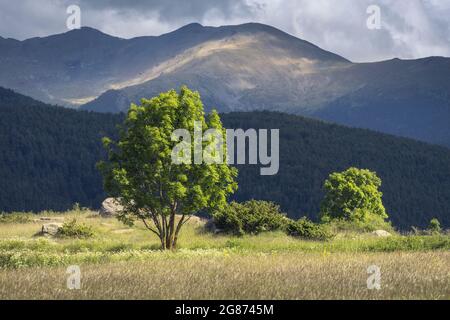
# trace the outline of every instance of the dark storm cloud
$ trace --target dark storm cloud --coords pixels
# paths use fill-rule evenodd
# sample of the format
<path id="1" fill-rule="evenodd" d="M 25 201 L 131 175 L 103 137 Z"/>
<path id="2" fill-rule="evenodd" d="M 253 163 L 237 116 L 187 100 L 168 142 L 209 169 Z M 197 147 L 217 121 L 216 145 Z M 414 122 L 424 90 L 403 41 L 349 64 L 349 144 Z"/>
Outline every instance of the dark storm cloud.
<path id="1" fill-rule="evenodd" d="M 450 56 L 450 1 L 434 0 L 410 0 L 406 1 L 390 0 L 212 0 L 122 0 L 49 0 L 45 1 L 27 0 L 0 0 L 0 36 L 23 39 L 35 36 L 43 36 L 66 31 L 66 8 L 72 4 L 80 5 L 82 14 L 82 25 L 94 27 L 107 33 L 126 38 L 143 35 L 157 35 L 174 30 L 188 23 L 197 22 L 207 25 L 237 24 L 253 21 L 272 25 L 303 39 L 310 41 L 326 49 L 337 53 L 355 61 L 372 61 L 396 57 L 405 58 L 415 58 L 433 55 Z M 366 26 L 367 15 L 366 8 L 374 3 L 381 8 L 382 28 L 379 30 L 369 30 Z"/>
<path id="2" fill-rule="evenodd" d="M 222 0 L 218 1 L 202 0 L 181 1 L 177 0 L 54 0 L 47 1 L 23 0 L 12 1 L 8 0 L 0 0 L 0 35 L 4 37 L 11 37 L 21 39 L 29 37 L 46 35 L 65 31 L 66 9 L 69 5 L 75 4 L 80 6 L 82 13 L 82 24 L 91 26 L 107 31 L 111 31 L 120 36 L 128 37 L 147 34 L 152 34 L 156 35 L 163 31 L 170 31 L 175 28 L 191 22 L 201 22 L 210 18 L 216 18 L 221 21 L 245 21 L 253 16 L 254 11 L 258 10 L 259 4 L 249 4 L 245 1 L 239 0 Z"/>

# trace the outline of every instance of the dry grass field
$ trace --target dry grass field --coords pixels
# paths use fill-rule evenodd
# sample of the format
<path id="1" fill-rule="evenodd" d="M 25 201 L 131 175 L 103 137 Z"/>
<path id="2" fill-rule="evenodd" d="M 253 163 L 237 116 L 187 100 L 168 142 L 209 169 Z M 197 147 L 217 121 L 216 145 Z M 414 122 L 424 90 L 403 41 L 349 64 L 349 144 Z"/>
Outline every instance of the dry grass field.
<path id="1" fill-rule="evenodd" d="M 353 254 L 345 253 L 335 253 L 327 255 L 313 253 L 241 254 L 211 251 L 174 254 L 159 254 L 144 261 L 120 262 L 81 266 L 81 290 L 68 290 L 66 286 L 66 269 L 62 267 L 37 267 L 0 271 L 0 299 L 7 299 L 450 299 L 450 252 L 364 253 Z M 367 290 L 367 266 L 377 264 L 381 270 L 381 290 Z"/>
<path id="2" fill-rule="evenodd" d="M 105 219 L 87 211 L 72 211 L 67 213 L 46 213 L 21 220 L 0 221 L 0 299 L 450 299 L 450 236 L 396 236 L 384 239 L 363 235 L 342 235 L 329 242 L 317 242 L 294 239 L 281 233 L 269 233 L 238 238 L 224 235 L 214 235 L 204 232 L 202 221 L 194 220 L 182 233 L 180 241 L 181 248 L 175 252 L 162 252 L 157 250 L 158 240 L 140 225 L 129 229 L 114 219 Z M 89 239 L 65 239 L 37 237 L 41 222 L 34 219 L 44 216 L 51 217 L 55 215 L 64 216 L 66 220 L 74 217 L 93 228 L 95 235 Z M 68 290 L 66 283 L 67 279 L 66 268 L 71 265 L 79 265 L 81 272 L 81 290 Z M 368 290 L 367 285 L 367 268 L 373 264 L 380 268 L 381 290 Z"/>

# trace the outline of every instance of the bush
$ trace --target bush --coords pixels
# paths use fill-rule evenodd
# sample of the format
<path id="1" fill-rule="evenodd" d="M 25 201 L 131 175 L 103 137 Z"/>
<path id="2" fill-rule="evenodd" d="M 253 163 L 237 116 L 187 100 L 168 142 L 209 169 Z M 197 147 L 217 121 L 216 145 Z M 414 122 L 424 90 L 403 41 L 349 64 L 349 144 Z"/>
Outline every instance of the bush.
<path id="1" fill-rule="evenodd" d="M 0 216 L 0 224 L 7 223 L 14 223 L 19 224 L 28 223 L 32 221 L 33 215 L 32 213 L 1 213 Z"/>
<path id="2" fill-rule="evenodd" d="M 347 232 L 361 233 L 372 232 L 376 230 L 384 230 L 394 234 L 395 231 L 390 222 L 386 221 L 382 217 L 370 214 L 367 214 L 363 221 L 359 220 L 350 221 L 343 219 L 331 219 L 323 217 L 321 222 L 327 224 L 332 231 L 336 233 Z"/>
<path id="3" fill-rule="evenodd" d="M 281 212 L 279 206 L 271 202 L 251 200 L 243 203 L 239 203 L 233 202 L 227 205 L 224 209 L 217 211 L 213 214 L 213 220 L 216 227 L 217 228 L 225 232 L 237 235 L 250 234 L 257 234 L 266 231 L 272 231 L 284 229 L 289 220 L 284 213 Z"/>
<path id="4" fill-rule="evenodd" d="M 71 221 L 64 223 L 62 227 L 57 232 L 56 236 L 64 238 L 87 238 L 91 237 L 95 234 L 94 233 L 91 227 L 84 224 L 77 223 L 77 219 L 72 219 Z"/>
<path id="5" fill-rule="evenodd" d="M 417 227 L 413 226 L 411 227 L 412 229 L 411 235 L 424 236 L 437 235 L 444 234 L 444 236 L 446 232 L 442 230 L 441 225 L 438 219 L 434 218 L 430 220 L 430 221 L 427 229 L 421 229 Z"/>
<path id="6" fill-rule="evenodd" d="M 442 231 L 440 223 L 438 219 L 435 218 L 430 221 L 428 229 L 429 233 L 434 234 L 438 234 Z"/>
<path id="7" fill-rule="evenodd" d="M 316 224 L 310 220 L 304 217 L 296 221 L 292 220 L 287 224 L 286 231 L 288 235 L 301 238 L 313 240 L 329 240 L 335 236 L 324 226 L 320 224 Z"/>

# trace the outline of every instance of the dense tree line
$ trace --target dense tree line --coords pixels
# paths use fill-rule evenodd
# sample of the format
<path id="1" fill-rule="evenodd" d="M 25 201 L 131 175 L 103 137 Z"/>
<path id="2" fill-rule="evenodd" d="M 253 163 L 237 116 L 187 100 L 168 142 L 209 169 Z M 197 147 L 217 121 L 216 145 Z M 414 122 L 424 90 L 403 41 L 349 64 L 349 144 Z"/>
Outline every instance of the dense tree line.
<path id="1" fill-rule="evenodd" d="M 280 128 L 280 170 L 276 176 L 259 176 L 259 166 L 239 166 L 238 180 L 239 188 L 235 199 L 241 201 L 253 198 L 273 201 L 280 204 L 282 209 L 295 218 L 306 215 L 317 222 L 321 201 L 324 195 L 323 185 L 330 173 L 343 171 L 351 167 L 363 168 L 375 171 L 382 181 L 383 202 L 388 215 L 395 226 L 406 229 L 412 226 L 426 227 L 433 217 L 438 218 L 446 227 L 450 226 L 450 150 L 444 147 L 436 146 L 404 138 L 400 138 L 363 129 L 348 128 L 342 126 L 285 114 L 264 112 L 233 113 L 222 115 L 224 126 L 232 128 Z"/>
<path id="2" fill-rule="evenodd" d="M 105 154 L 101 145 L 101 138 L 105 135 L 115 134 L 117 123 L 121 122 L 122 115 L 102 115 L 86 112 L 80 112 L 55 106 L 49 106 L 26 97 L 16 94 L 9 90 L 0 89 L 0 211 L 37 211 L 49 209 L 60 210 L 67 209 L 77 202 L 84 206 L 97 207 L 105 196 L 102 190 L 102 179 L 94 164 Z"/>
<path id="3" fill-rule="evenodd" d="M 320 203 L 323 197 L 323 183 L 331 172 L 342 171 L 350 167 L 365 168 L 376 172 L 382 181 L 383 202 L 390 218 L 397 227 L 408 228 L 412 226 L 426 227 L 431 218 L 438 218 L 443 227 L 450 227 L 450 149 L 360 129 L 350 128 L 280 113 L 260 112 L 234 113 L 220 115 L 226 128 L 280 128 L 280 169 L 278 174 L 273 176 L 260 176 L 259 165 L 239 165 L 239 190 L 232 199 L 240 201 L 252 199 L 269 200 L 280 204 L 282 210 L 294 218 L 305 216 L 317 221 Z M 123 121 L 123 115 L 101 114 L 71 110 L 46 105 L 8 90 L 0 89 L 0 211 L 37 211 L 47 209 L 62 210 L 70 207 L 76 202 L 83 206 L 97 208 L 105 196 L 100 175 L 95 166 L 96 162 L 105 157 L 101 142 L 103 136 L 113 136 L 117 134 L 117 124 Z"/>

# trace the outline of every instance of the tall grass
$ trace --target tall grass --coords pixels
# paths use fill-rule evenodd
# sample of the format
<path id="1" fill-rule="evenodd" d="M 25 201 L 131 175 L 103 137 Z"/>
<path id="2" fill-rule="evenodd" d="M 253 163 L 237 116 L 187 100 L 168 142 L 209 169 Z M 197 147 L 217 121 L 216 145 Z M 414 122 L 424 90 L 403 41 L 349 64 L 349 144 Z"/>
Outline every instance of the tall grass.
<path id="1" fill-rule="evenodd" d="M 442 251 L 432 252 L 348 253 L 311 253 L 297 252 L 293 254 L 289 252 L 279 253 L 235 252 L 228 250 L 181 250 L 177 253 L 165 252 L 151 252 L 143 260 L 119 261 L 96 265 L 88 264 L 81 266 L 81 290 L 67 290 L 65 268 L 36 267 L 13 270 L 9 269 L 0 270 L 0 299 L 450 299 L 450 273 L 449 269 L 450 253 Z M 367 268 L 371 265 L 378 265 L 381 271 L 381 290 L 371 290 L 367 288 Z"/>

